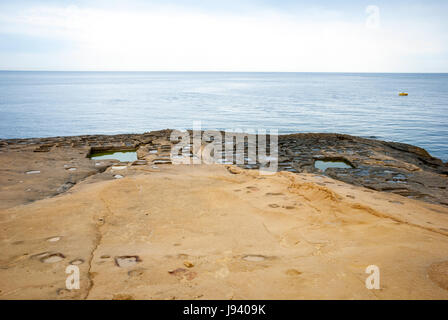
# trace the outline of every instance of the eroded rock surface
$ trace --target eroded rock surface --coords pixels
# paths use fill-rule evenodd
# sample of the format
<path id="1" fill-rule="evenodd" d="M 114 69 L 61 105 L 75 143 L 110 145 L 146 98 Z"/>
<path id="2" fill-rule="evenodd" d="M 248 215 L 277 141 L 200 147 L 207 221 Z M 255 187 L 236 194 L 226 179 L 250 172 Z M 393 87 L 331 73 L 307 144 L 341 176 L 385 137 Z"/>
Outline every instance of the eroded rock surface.
<path id="1" fill-rule="evenodd" d="M 282 172 L 263 177 L 258 171 L 220 165 L 162 165 L 155 171 L 148 165 L 128 166 L 122 179 L 98 179 L 93 176 L 79 182 L 69 191 L 58 196 L 0 210 L 0 299 L 448 299 L 446 262 L 448 258 L 448 208 L 438 205 L 351 185 L 319 174 Z M 365 287 L 366 269 L 370 265 L 379 266 L 381 274 L 380 290 L 370 290 Z M 76 267 L 80 269 L 80 289 L 68 289 L 66 267 Z M 110 175 L 107 170 L 97 176 Z"/>
<path id="2" fill-rule="evenodd" d="M 162 130 L 142 134 L 104 135 L 26 139 L 0 140 L 0 185 L 1 189 L 0 208 L 26 203 L 65 192 L 70 189 L 78 182 L 90 176 L 94 176 L 94 181 L 125 177 L 128 167 L 139 166 L 143 169 L 149 165 L 151 170 L 157 170 L 159 165 L 172 165 L 171 148 L 176 142 L 170 142 L 171 130 Z M 278 136 L 278 170 L 300 173 L 316 173 L 326 175 L 341 181 L 379 191 L 391 192 L 406 197 L 444 205 L 448 205 L 448 166 L 440 160 L 431 156 L 423 149 L 405 144 L 368 139 L 339 134 L 294 134 Z M 92 152 L 103 151 L 125 151 L 135 149 L 139 160 L 129 163 L 120 163 L 114 160 L 91 161 L 88 157 Z M 245 141 L 244 146 L 246 153 L 241 155 L 235 147 L 233 151 L 235 156 L 233 164 L 240 155 L 246 163 L 237 165 L 246 169 L 258 169 L 260 164 L 257 158 L 254 163 L 249 163 L 247 148 L 250 142 Z M 340 161 L 349 164 L 352 168 L 328 168 L 324 172 L 315 167 L 316 161 Z M 191 159 L 195 158 L 192 142 L 186 149 Z M 223 154 L 221 163 L 228 163 Z M 109 173 L 96 175 L 105 171 Z"/>

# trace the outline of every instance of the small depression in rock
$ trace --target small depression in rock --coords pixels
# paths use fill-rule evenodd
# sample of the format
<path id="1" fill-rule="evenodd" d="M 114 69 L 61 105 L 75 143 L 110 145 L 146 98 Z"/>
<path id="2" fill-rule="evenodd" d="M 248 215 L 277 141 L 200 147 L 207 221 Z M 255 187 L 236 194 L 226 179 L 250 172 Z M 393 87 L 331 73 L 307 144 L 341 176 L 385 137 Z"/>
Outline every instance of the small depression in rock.
<path id="1" fill-rule="evenodd" d="M 53 237 L 47 238 L 47 241 L 50 242 L 56 242 L 60 240 L 61 238 L 60 236 L 57 236 Z"/>
<path id="2" fill-rule="evenodd" d="M 60 253 L 56 253 L 54 254 L 50 254 L 41 258 L 40 261 L 44 263 L 55 263 L 63 260 L 66 257 L 62 254 Z"/>
<path id="3" fill-rule="evenodd" d="M 316 160 L 314 164 L 315 168 L 319 169 L 323 171 L 324 171 L 329 168 L 334 168 L 349 169 L 354 168 L 348 162 L 340 160 Z"/>
<path id="4" fill-rule="evenodd" d="M 136 151 L 115 151 L 113 152 L 92 152 L 89 156 L 90 159 L 95 160 L 106 160 L 111 159 L 118 160 L 121 162 L 132 162 L 137 160 L 137 155 Z"/>
<path id="5" fill-rule="evenodd" d="M 38 170 L 34 170 L 30 171 L 27 171 L 26 174 L 38 174 L 42 173 Z"/>
<path id="6" fill-rule="evenodd" d="M 265 257 L 261 255 L 247 255 L 243 257 L 243 260 L 254 262 L 258 262 L 266 260 L 265 259 Z"/>
<path id="7" fill-rule="evenodd" d="M 70 261 L 70 264 L 73 265 L 79 265 L 84 263 L 84 260 L 82 259 L 77 259 Z"/>
<path id="8" fill-rule="evenodd" d="M 118 256 L 120 257 L 115 257 L 115 262 L 118 267 L 127 267 L 132 266 L 141 261 L 141 259 L 137 256 Z"/>

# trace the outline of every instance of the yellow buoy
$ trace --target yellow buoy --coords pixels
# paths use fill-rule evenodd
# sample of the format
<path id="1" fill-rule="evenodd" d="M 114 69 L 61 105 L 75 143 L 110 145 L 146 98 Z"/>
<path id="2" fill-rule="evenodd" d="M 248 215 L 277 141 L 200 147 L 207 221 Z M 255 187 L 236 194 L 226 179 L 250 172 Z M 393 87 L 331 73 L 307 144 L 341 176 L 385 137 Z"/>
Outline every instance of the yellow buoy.
<path id="1" fill-rule="evenodd" d="M 408 93 L 402 92 L 401 93 L 400 91 L 399 96 L 408 96 Z"/>

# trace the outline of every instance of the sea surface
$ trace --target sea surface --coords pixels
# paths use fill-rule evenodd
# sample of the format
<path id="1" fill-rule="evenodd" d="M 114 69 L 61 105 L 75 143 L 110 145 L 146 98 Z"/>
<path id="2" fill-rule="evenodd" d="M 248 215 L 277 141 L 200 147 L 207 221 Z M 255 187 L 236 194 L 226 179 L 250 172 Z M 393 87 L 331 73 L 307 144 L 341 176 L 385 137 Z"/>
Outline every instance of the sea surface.
<path id="1" fill-rule="evenodd" d="M 96 134 L 139 133 L 168 128 L 191 129 L 194 121 L 202 121 L 202 129 L 277 129 L 279 133 L 310 132 L 335 132 L 413 144 L 425 148 L 434 156 L 448 161 L 448 74 L 282 73 L 162 72 L 20 72 L 0 71 L 0 138 L 15 138 L 61 136 Z M 409 92 L 408 96 L 397 96 L 400 91 Z"/>

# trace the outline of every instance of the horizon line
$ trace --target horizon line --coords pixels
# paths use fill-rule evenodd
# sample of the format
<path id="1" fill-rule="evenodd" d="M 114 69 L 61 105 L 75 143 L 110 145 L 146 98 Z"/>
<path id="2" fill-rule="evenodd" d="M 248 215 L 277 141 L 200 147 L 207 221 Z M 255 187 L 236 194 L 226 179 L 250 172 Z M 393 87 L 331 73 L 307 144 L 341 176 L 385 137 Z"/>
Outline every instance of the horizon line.
<path id="1" fill-rule="evenodd" d="M 120 72 L 135 73 L 151 72 L 158 73 L 156 72 L 163 73 L 331 73 L 366 74 L 448 74 L 448 72 L 393 72 L 389 71 L 381 72 L 354 71 L 225 71 L 221 70 L 211 71 L 201 71 L 187 70 L 183 71 L 177 70 L 115 70 L 24 70 L 4 69 L 0 69 L 0 72 L 79 72 L 86 73 L 91 72 L 116 73 Z"/>

